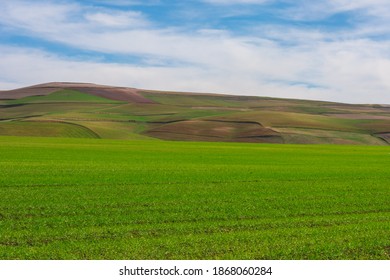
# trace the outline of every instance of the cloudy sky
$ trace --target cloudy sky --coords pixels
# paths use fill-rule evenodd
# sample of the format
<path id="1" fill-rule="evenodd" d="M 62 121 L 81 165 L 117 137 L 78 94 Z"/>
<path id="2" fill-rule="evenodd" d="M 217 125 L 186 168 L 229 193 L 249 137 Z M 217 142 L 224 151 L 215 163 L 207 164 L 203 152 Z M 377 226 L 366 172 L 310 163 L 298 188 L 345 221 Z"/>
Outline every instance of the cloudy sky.
<path id="1" fill-rule="evenodd" d="M 74 81 L 165 90 L 208 92 L 338 101 L 353 103 L 390 103 L 390 0 L 181 0 L 120 0 L 116 1 L 94 0 L 0 0 L 0 89 L 8 89 L 40 83 L 55 81 Z"/>

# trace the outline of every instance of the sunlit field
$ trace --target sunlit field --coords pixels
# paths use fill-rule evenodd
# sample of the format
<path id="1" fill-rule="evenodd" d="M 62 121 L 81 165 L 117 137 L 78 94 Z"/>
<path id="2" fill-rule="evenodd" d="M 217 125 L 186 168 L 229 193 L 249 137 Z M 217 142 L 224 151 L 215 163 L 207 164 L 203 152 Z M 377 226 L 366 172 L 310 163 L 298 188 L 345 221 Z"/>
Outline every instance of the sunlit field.
<path id="1" fill-rule="evenodd" d="M 0 137 L 0 259 L 390 259 L 390 150 L 388 146 L 287 145 L 135 140 L 131 141 L 91 139 Z"/>

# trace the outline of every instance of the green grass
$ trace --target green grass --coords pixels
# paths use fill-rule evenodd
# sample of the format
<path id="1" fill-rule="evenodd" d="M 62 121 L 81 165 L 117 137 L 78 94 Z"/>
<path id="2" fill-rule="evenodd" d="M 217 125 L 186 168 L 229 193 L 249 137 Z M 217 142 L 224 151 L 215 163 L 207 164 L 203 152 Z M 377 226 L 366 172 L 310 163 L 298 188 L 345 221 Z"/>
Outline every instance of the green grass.
<path id="1" fill-rule="evenodd" d="M 83 126 L 75 124 L 70 123 L 56 122 L 46 122 L 16 121 L 11 122 L 0 122 L 0 135 L 11 136 L 27 136 L 50 137 L 58 137 L 81 138 L 99 138 L 99 136 L 93 131 Z"/>
<path id="2" fill-rule="evenodd" d="M 93 139 L 30 138 L 0 137 L 0 259 L 390 259 L 390 194 L 389 181 L 390 147 L 289 145 L 142 141 L 121 141 Z"/>
<path id="3" fill-rule="evenodd" d="M 72 103 L 58 102 L 49 104 L 41 103 L 21 104 L 17 106 L 13 107 L 4 108 L 0 108 L 0 119 L 10 119 L 21 118 L 27 119 L 33 116 L 39 116 L 60 117 L 64 115 L 77 118 L 77 114 L 80 114 L 80 112 L 95 112 L 102 109 L 114 106 L 112 104 L 94 103 Z"/>
<path id="4" fill-rule="evenodd" d="M 229 107 L 240 107 L 243 105 L 242 102 L 238 102 L 234 99 L 216 95 L 208 95 L 186 94 L 174 93 L 162 94 L 146 92 L 143 92 L 142 95 L 149 99 L 157 102 L 164 105 L 173 105 L 186 107 L 201 106 L 206 106 Z"/>
<path id="5" fill-rule="evenodd" d="M 298 128 L 307 128 L 327 130 L 349 131 L 354 132 L 360 132 L 362 129 L 356 127 L 356 124 L 360 121 L 353 120 L 332 118 L 327 116 L 296 113 L 286 112 L 264 111 L 257 111 L 253 112 L 242 112 L 220 117 L 219 119 L 226 120 L 234 120 L 257 121 L 267 127 Z M 209 119 L 218 119 L 218 117 L 213 117 Z"/>
<path id="6" fill-rule="evenodd" d="M 18 104 L 34 103 L 38 103 L 73 102 L 77 102 L 100 103 L 124 103 L 116 101 L 93 95 L 73 90 L 60 90 L 55 92 L 48 95 L 38 96 L 31 96 L 18 99 L 14 100 L 8 101 L 8 104 Z"/>
<path id="7" fill-rule="evenodd" d="M 138 131 L 143 129 L 142 125 L 126 122 L 115 122 L 93 121 L 83 121 L 79 122 L 74 122 L 85 127 L 95 132 L 100 138 L 115 139 L 139 140 L 143 140 L 147 139 L 152 140 L 157 140 L 157 139 L 142 135 Z"/>
<path id="8" fill-rule="evenodd" d="M 362 145 L 387 145 L 387 143 L 383 140 L 368 134 L 360 133 L 347 132 L 327 130 L 306 129 L 288 128 L 277 128 L 276 131 L 280 132 L 283 136 L 285 142 L 289 143 L 296 142 L 310 144 L 339 144 Z"/>

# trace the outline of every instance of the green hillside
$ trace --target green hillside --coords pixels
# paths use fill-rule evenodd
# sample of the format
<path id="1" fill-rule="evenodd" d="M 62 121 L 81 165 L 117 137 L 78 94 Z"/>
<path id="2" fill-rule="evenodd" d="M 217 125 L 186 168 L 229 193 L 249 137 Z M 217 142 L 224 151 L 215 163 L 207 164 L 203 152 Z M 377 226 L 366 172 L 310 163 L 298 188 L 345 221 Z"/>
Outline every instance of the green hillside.
<path id="1" fill-rule="evenodd" d="M 81 137 L 95 137 L 113 139 L 151 139 L 199 141 L 278 143 L 388 145 L 390 132 L 390 106 L 378 105 L 357 105 L 318 101 L 283 99 L 263 97 L 151 91 L 87 84 L 55 83 L 34 86 L 29 88 L 0 92 L 0 135 L 36 136 Z M 63 127 L 83 129 L 89 133 L 73 133 L 59 129 L 61 122 Z"/>

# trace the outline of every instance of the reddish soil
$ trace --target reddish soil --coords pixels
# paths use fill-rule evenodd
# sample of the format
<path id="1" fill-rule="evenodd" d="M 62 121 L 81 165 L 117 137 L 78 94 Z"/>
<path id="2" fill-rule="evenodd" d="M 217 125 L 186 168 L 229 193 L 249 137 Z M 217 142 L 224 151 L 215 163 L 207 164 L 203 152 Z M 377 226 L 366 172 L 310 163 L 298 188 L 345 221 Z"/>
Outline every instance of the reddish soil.
<path id="1" fill-rule="evenodd" d="M 77 90 L 83 92 L 91 94 L 97 96 L 113 100 L 130 102 L 139 103 L 148 103 L 150 104 L 155 102 L 144 97 L 138 93 L 136 89 L 128 88 L 119 88 L 109 87 L 105 88 L 95 87 L 66 87 L 69 89 Z"/>
<path id="2" fill-rule="evenodd" d="M 139 103 L 148 103 L 150 104 L 155 102 L 144 97 L 140 94 L 138 90 L 134 88 L 114 87 L 99 85 L 84 83 L 73 83 L 53 82 L 55 83 L 50 83 L 38 85 L 33 86 L 14 90 L 6 91 L 0 91 L 0 99 L 17 99 L 30 96 L 35 96 L 48 95 L 54 92 L 65 89 L 76 90 L 82 92 L 109 99 L 113 100 L 130 102 Z"/>
<path id="3" fill-rule="evenodd" d="M 192 120 L 188 121 L 180 121 L 171 123 L 151 129 L 145 134 L 162 139 L 177 140 L 187 140 L 210 141 L 255 142 L 280 143 L 283 141 L 280 134 L 270 129 L 266 128 L 255 122 L 232 122 L 222 121 L 200 120 Z"/>
<path id="4" fill-rule="evenodd" d="M 15 89 L 17 90 L 1 91 L 0 94 L 0 99 L 17 99 L 25 97 L 33 96 L 48 95 L 59 90 L 58 88 L 50 87 L 41 88 L 29 87 L 25 87 L 27 88 Z"/>

